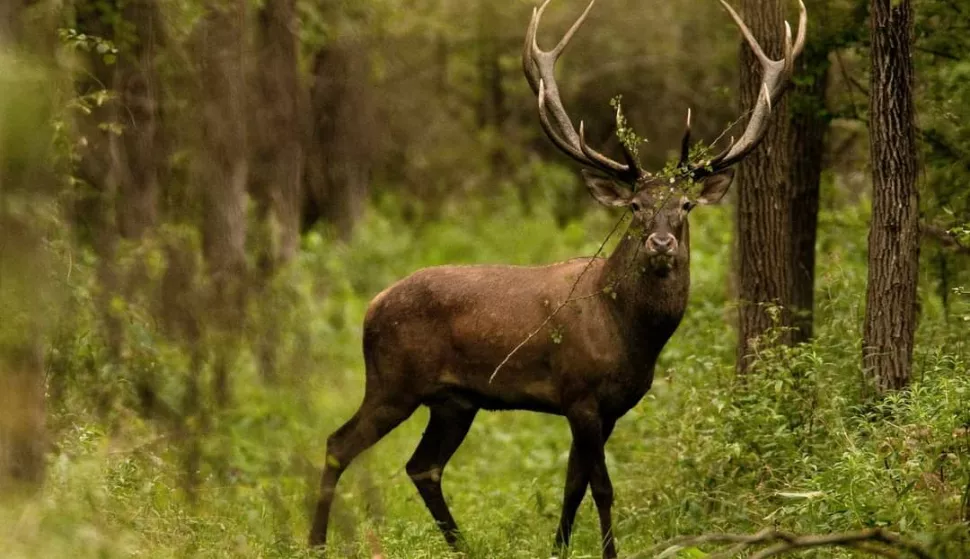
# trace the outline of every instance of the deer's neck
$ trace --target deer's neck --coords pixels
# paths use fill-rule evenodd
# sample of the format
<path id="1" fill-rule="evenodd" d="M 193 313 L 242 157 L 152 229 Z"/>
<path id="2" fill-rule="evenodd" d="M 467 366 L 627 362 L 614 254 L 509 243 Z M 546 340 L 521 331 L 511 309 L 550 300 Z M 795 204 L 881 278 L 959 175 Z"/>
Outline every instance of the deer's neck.
<path id="1" fill-rule="evenodd" d="M 615 315 L 621 323 L 621 329 L 637 346 L 658 352 L 677 328 L 685 312 L 690 281 L 688 240 L 685 235 L 683 253 L 676 262 L 674 267 L 665 274 L 660 274 L 654 270 L 645 251 L 640 234 L 630 232 L 621 241 L 607 261 L 600 281 L 602 289 L 610 295 Z"/>

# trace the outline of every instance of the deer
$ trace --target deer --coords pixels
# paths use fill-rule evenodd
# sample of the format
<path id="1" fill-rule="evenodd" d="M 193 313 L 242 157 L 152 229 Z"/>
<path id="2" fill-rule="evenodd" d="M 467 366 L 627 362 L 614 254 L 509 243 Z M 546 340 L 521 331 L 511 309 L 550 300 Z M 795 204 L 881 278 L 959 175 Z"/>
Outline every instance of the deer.
<path id="1" fill-rule="evenodd" d="M 384 437 L 422 405 L 430 409 L 428 425 L 405 469 L 450 547 L 461 550 L 463 538 L 443 496 L 441 481 L 446 464 L 464 440 L 479 410 L 524 410 L 564 416 L 572 434 L 560 517 L 554 540 L 555 553 L 566 553 L 577 511 L 589 487 L 598 515 L 604 559 L 617 557 L 612 520 L 613 489 L 603 451 L 618 419 L 638 403 L 651 387 L 657 358 L 685 315 L 690 284 L 690 242 L 688 216 L 695 207 L 719 203 L 733 181 L 733 166 L 750 154 L 766 134 L 772 110 L 789 85 L 794 61 L 804 48 L 807 17 L 802 1 L 795 41 L 787 21 L 784 58 L 769 59 L 737 12 L 723 0 L 719 0 L 761 65 L 763 88 L 740 137 L 716 155 L 690 161 L 690 110 L 674 176 L 652 173 L 641 167 L 633 147 L 621 141 L 622 161 L 614 160 L 586 144 L 584 123 L 577 130 L 564 108 L 554 76 L 556 62 L 596 2 L 592 0 L 552 51 L 539 50 L 535 37 L 548 0 L 533 11 L 527 30 L 522 57 L 524 74 L 537 100 L 540 126 L 552 143 L 580 166 L 589 193 L 600 205 L 628 210 L 631 224 L 608 257 L 583 257 L 543 266 L 472 265 L 431 267 L 419 270 L 374 296 L 365 314 L 362 339 L 366 390 L 358 411 L 329 437 L 309 545 L 320 548 L 326 544 L 328 521 L 338 480 L 353 459 Z"/>

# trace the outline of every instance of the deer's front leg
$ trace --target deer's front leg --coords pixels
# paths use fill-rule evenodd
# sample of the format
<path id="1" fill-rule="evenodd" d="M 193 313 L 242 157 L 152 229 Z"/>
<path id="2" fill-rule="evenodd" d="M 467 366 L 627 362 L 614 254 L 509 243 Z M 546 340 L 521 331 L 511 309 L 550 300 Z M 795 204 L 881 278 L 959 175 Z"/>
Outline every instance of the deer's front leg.
<path id="1" fill-rule="evenodd" d="M 560 557 L 564 556 L 570 540 L 573 525 L 577 511 L 584 497 L 589 481 L 589 469 L 586 465 L 587 461 L 580 453 L 574 440 L 570 451 L 565 483 L 561 515 L 555 539 L 555 551 Z"/>
<path id="2" fill-rule="evenodd" d="M 579 468 L 584 472 L 584 476 L 588 481 L 600 521 L 604 559 L 615 559 L 617 554 L 613 536 L 611 511 L 613 499 L 613 490 L 605 462 L 605 442 L 613 423 L 605 425 L 597 410 L 595 405 L 576 406 L 567 416 L 573 436 L 573 453 L 578 455 Z"/>

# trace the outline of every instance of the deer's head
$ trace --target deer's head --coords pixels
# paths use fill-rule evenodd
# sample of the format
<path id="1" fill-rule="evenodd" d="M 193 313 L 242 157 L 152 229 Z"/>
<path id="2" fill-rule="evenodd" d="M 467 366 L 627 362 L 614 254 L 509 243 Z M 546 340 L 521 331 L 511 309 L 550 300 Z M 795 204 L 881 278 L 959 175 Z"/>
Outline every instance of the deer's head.
<path id="1" fill-rule="evenodd" d="M 690 109 L 681 145 L 681 156 L 672 172 L 654 174 L 643 168 L 627 141 L 621 141 L 623 162 L 615 161 L 586 144 L 584 125 L 581 120 L 578 133 L 562 104 L 554 74 L 555 64 L 574 34 L 583 23 L 596 0 L 591 0 L 586 9 L 552 51 L 540 51 L 536 42 L 536 33 L 543 12 L 551 0 L 546 0 L 533 14 L 526 34 L 522 62 L 527 80 L 537 96 L 540 121 L 544 131 L 558 148 L 586 168 L 583 173 L 586 184 L 593 197 L 604 206 L 629 208 L 633 215 L 631 232 L 640 236 L 642 254 L 657 271 L 664 273 L 687 260 L 689 249 L 688 215 L 695 206 L 718 203 L 730 187 L 734 174 L 731 167 L 749 155 L 765 135 L 772 106 L 776 104 L 788 85 L 795 59 L 803 49 L 805 40 L 806 10 L 801 0 L 798 32 L 793 42 L 790 26 L 786 23 L 785 55 L 782 60 L 773 60 L 767 57 L 740 16 L 723 0 L 719 0 L 736 24 L 761 65 L 763 74 L 762 91 L 741 136 L 716 155 L 692 161 L 690 155 Z M 618 105 L 617 123 L 621 121 Z"/>

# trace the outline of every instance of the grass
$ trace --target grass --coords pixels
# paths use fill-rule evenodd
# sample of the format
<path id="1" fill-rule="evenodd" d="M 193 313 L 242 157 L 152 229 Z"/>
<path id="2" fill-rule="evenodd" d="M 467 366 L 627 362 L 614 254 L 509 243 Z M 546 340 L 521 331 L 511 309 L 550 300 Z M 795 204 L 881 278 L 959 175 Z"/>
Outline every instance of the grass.
<path id="1" fill-rule="evenodd" d="M 529 214 L 514 208 L 468 220 L 466 207 L 419 228 L 407 227 L 390 212 L 372 212 L 350 245 L 335 244 L 318 235 L 307 238 L 304 254 L 283 281 L 295 304 L 283 336 L 285 378 L 274 386 L 260 381 L 251 353 L 243 350 L 234 369 L 234 404 L 214 414 L 207 429 L 189 425 L 201 447 L 200 486 L 193 500 L 182 487 L 186 440 L 170 427 L 140 418 L 127 403 L 133 370 L 150 365 L 161 380 L 163 399 L 176 406 L 184 391 L 185 359 L 131 315 L 131 352 L 119 367 L 106 364 L 100 354 L 89 287 L 76 278 L 73 322 L 52 350 L 52 367 L 70 379 L 50 409 L 54 446 L 45 487 L 0 509 L 0 546 L 4 557 L 309 557 L 303 543 L 327 435 L 352 414 L 363 392 L 359 326 L 369 297 L 416 267 L 447 262 L 541 263 L 594 252 L 613 218 L 601 211 L 559 229 L 553 216 L 539 209 Z M 964 489 L 970 491 L 970 358 L 964 322 L 944 321 L 933 296 L 925 293 L 914 388 L 880 403 L 868 402 L 860 394 L 859 348 L 865 279 L 865 205 L 823 215 L 818 292 L 818 338 L 812 345 L 763 353 L 751 378 L 739 383 L 733 373 L 735 340 L 725 286 L 731 233 L 728 208 L 701 209 L 693 219 L 693 286 L 687 318 L 661 357 L 654 390 L 619 423 L 606 450 L 616 493 L 615 522 L 621 555 L 628 555 L 669 537 L 715 530 L 754 531 L 770 524 L 804 533 L 881 526 L 910 533 L 955 558 L 968 551 Z M 557 520 L 569 444 L 565 420 L 535 413 L 481 413 L 444 475 L 444 491 L 469 542 L 469 558 L 548 557 Z M 328 557 L 369 557 L 374 538 L 387 557 L 412 559 L 451 556 L 403 469 L 428 419 L 421 410 L 357 461 L 341 481 Z M 599 533 L 590 498 L 580 510 L 571 557 L 599 557 Z M 966 299 L 957 301 L 951 315 L 970 314 Z M 107 409 L 95 395 L 107 390 L 116 395 Z"/>

